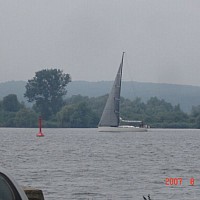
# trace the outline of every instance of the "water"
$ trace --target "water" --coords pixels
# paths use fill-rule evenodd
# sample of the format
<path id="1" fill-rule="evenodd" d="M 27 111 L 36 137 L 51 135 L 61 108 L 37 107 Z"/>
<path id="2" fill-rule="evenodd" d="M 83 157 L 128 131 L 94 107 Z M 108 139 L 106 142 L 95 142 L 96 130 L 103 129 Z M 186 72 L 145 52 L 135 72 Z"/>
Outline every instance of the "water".
<path id="1" fill-rule="evenodd" d="M 156 129 L 143 133 L 100 133 L 95 129 L 42 129 L 45 135 L 44 139 L 35 137 L 39 129 L 20 129 L 0 128 L 0 166 L 6 169 L 22 185 L 27 186 L 31 186 L 42 189 L 46 200 L 124 200 L 143 200 L 143 196 L 150 194 L 152 200 L 159 200 L 163 199 L 172 200 L 181 200 L 185 199 L 189 200 L 199 200 L 200 192 L 200 130 L 184 130 Z M 182 178 L 182 184 L 166 186 L 166 178 Z M 190 178 L 195 178 L 194 186 L 190 185 Z"/>

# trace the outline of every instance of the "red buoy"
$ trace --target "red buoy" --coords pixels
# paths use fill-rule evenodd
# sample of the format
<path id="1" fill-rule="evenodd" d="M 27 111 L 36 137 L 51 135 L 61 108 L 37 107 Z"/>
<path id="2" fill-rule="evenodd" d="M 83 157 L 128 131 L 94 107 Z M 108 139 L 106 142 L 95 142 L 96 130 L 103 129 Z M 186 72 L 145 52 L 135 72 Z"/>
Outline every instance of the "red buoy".
<path id="1" fill-rule="evenodd" d="M 44 135 L 42 132 L 42 119 L 43 118 L 39 117 L 38 126 L 39 124 L 39 131 L 37 135 L 35 136 L 39 137 L 43 137 Z"/>

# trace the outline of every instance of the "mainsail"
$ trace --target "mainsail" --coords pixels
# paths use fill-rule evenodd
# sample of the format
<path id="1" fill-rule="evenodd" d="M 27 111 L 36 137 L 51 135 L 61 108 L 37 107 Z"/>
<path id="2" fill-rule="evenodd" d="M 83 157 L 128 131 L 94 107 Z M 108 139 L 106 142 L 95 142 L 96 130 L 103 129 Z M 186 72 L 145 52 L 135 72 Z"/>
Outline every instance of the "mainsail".
<path id="1" fill-rule="evenodd" d="M 124 53 L 123 51 L 122 58 L 117 74 L 112 88 L 108 98 L 102 115 L 99 124 L 99 126 L 108 126 L 115 127 L 119 126 L 120 116 L 120 101 L 121 85 L 122 73 L 123 63 Z"/>

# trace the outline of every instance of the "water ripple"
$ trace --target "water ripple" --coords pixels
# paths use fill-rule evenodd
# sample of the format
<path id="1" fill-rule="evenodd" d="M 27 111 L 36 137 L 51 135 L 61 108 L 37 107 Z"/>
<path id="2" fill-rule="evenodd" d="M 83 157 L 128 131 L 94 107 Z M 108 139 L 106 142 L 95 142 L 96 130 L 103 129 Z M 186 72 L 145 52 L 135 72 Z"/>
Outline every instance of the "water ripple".
<path id="1" fill-rule="evenodd" d="M 0 131 L 1 138 L 0 143 L 0 165 L 11 173 L 21 185 L 30 186 L 42 189 L 46 200 L 81 199 L 88 200 L 119 200 L 124 199 L 143 200 L 142 196 L 151 195 L 152 199 L 156 200 L 163 199 L 174 200 L 183 199 L 198 200 L 200 195 L 200 130 L 180 130 L 158 129 L 145 133 L 98 133 L 96 129 L 44 129 L 45 138 L 36 138 L 37 129 L 13 129 L 1 128 Z M 176 186 L 166 186 L 165 179 L 170 178 L 182 177 L 183 181 L 182 185 Z M 190 187 L 190 180 L 193 176 L 195 180 L 195 185 Z"/>

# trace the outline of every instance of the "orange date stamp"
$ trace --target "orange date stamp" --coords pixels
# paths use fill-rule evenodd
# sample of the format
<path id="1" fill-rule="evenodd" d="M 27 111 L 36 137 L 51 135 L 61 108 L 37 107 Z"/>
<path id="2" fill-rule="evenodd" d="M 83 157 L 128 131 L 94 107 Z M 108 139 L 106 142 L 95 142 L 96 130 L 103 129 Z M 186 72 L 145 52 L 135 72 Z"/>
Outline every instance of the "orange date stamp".
<path id="1" fill-rule="evenodd" d="M 183 178 L 179 178 L 181 177 L 174 178 L 170 177 L 171 178 L 165 178 L 165 185 L 168 186 L 181 186 L 183 182 Z M 191 186 L 194 186 L 195 182 L 195 179 L 194 178 L 190 178 L 189 183 Z"/>

